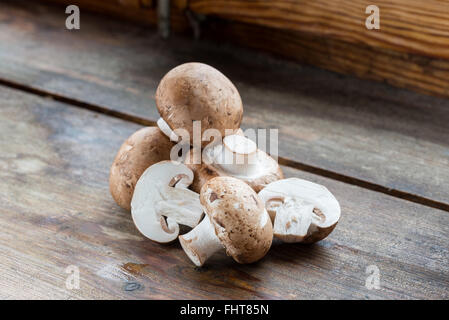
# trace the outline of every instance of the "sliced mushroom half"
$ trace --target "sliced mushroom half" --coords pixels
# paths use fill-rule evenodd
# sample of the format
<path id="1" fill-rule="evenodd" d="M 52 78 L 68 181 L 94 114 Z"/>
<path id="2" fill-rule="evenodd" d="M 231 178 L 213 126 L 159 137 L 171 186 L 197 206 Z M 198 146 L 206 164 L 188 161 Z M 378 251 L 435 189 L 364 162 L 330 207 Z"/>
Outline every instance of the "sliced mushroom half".
<path id="1" fill-rule="evenodd" d="M 152 240 L 157 242 L 164 243 L 172 241 L 178 237 L 179 231 L 179 224 L 188 226 L 192 228 L 198 224 L 203 215 L 203 210 L 199 200 L 199 194 L 186 188 L 193 182 L 193 172 L 183 164 L 172 161 L 162 161 L 151 166 L 145 171 L 137 182 L 131 203 L 132 218 L 137 228 L 143 235 Z"/>
<path id="2" fill-rule="evenodd" d="M 263 202 L 273 222 L 273 228 L 274 236 L 285 242 L 294 242 L 313 243 L 322 240 L 332 232 L 339 220 L 341 211 L 339 203 L 330 191 L 324 186 L 305 180 L 297 178 L 291 178 L 272 182 L 257 194 Z"/>

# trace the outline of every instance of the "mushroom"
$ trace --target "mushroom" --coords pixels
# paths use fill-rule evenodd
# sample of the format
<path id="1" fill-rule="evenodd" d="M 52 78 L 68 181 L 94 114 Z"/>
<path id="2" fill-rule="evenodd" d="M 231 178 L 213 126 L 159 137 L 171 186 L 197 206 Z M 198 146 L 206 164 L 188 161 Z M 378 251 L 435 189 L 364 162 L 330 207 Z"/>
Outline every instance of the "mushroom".
<path id="1" fill-rule="evenodd" d="M 180 65 L 169 71 L 159 83 L 155 97 L 157 107 L 161 117 L 158 121 L 158 125 L 165 134 L 176 141 L 175 129 L 184 129 L 188 131 L 193 145 L 193 121 L 201 121 L 201 138 L 206 129 L 216 129 L 224 136 L 229 133 L 225 132 L 226 128 L 232 132 L 239 129 L 243 114 L 243 108 L 241 98 L 236 88 L 229 79 L 216 69 L 206 64 L 193 62 Z M 208 143 L 204 140 L 203 147 Z"/>
<path id="2" fill-rule="evenodd" d="M 170 151 L 174 144 L 156 127 L 145 127 L 132 134 L 121 146 L 110 169 L 109 183 L 111 195 L 119 206 L 129 211 L 131 200 L 136 182 L 144 171 L 151 165 L 160 161 L 170 159 Z"/>
<path id="3" fill-rule="evenodd" d="M 251 186 L 257 193 L 270 183 L 283 178 L 283 173 L 277 162 L 265 152 L 257 148 L 257 145 L 251 140 L 239 134 L 224 136 L 222 144 L 204 148 L 202 162 L 198 164 L 199 161 L 193 157 L 192 149 L 185 162 L 188 167 L 194 172 L 195 177 L 191 189 L 197 192 L 199 192 L 204 184 L 213 177 L 224 176 L 231 176 L 242 180 Z"/>
<path id="4" fill-rule="evenodd" d="M 210 256 L 221 249 L 225 248 L 227 254 L 239 263 L 251 263 L 263 258 L 271 246 L 273 235 L 271 221 L 263 203 L 258 196 L 247 184 L 240 180 L 232 177 L 217 177 L 208 181 L 201 189 L 200 200 L 206 215 L 199 225 L 189 232 L 179 237 L 180 242 L 185 252 L 196 266 L 202 266 Z"/>
<path id="5" fill-rule="evenodd" d="M 332 232 L 339 220 L 341 211 L 339 203 L 333 195 L 326 187 L 312 182 L 297 178 L 291 178 L 272 182 L 257 194 L 264 203 L 273 223 L 273 228 L 274 236 L 285 242 L 291 242 L 313 243 L 322 240 Z"/>
<path id="6" fill-rule="evenodd" d="M 145 236 L 154 241 L 162 243 L 166 243 L 176 239 L 179 234 L 179 224 L 188 226 L 192 228 L 196 226 L 200 221 L 203 215 L 203 210 L 199 198 L 199 194 L 187 189 L 193 179 L 193 174 L 191 170 L 182 163 L 171 161 L 162 161 L 148 167 L 137 182 L 131 202 L 131 211 L 133 220 L 138 230 Z"/>

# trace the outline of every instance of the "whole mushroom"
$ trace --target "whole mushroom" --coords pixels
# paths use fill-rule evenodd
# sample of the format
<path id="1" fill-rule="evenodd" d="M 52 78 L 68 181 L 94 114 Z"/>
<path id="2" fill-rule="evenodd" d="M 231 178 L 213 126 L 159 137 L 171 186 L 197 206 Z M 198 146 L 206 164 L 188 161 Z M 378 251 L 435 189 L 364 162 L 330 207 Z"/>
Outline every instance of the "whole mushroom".
<path id="1" fill-rule="evenodd" d="M 155 127 L 145 127 L 135 132 L 123 143 L 118 152 L 110 169 L 109 184 L 111 195 L 119 206 L 129 211 L 131 200 L 134 190 L 137 181 L 145 170 L 150 166 L 160 161 L 170 159 L 170 151 L 174 144 L 163 134 L 159 128 Z"/>
<path id="2" fill-rule="evenodd" d="M 200 200 L 206 215 L 199 225 L 189 232 L 179 237 L 180 242 L 185 252 L 196 266 L 202 266 L 211 255 L 225 247 L 226 253 L 239 263 L 252 263 L 264 257 L 271 246 L 273 235 L 271 221 L 263 203 L 258 196 L 247 184 L 240 180 L 232 177 L 217 177 L 208 181 L 201 190 Z"/>
<path id="3" fill-rule="evenodd" d="M 215 177 L 222 176 L 231 176 L 242 180 L 252 187 L 257 193 L 270 183 L 284 178 L 282 170 L 276 161 L 265 152 L 257 148 L 256 143 L 240 134 L 224 136 L 222 144 L 218 144 L 204 149 L 201 163 L 194 158 L 192 150 L 184 163 L 194 172 L 195 177 L 191 189 L 198 193 L 207 181 Z"/>
<path id="4" fill-rule="evenodd" d="M 273 222 L 273 228 L 274 236 L 285 242 L 291 242 L 313 243 L 321 240 L 328 236 L 334 229 L 338 222 L 340 217 L 341 211 L 339 203 L 330 191 L 324 186 L 305 180 L 297 178 L 291 178 L 273 182 L 260 191 L 258 195 L 265 205 L 268 212 Z"/>
<path id="5" fill-rule="evenodd" d="M 158 121 L 158 125 L 163 132 L 175 142 L 178 136 L 173 131 L 177 129 L 184 129 L 188 131 L 193 145 L 193 121 L 201 121 L 201 137 L 206 129 L 216 129 L 224 136 L 239 129 L 243 114 L 242 100 L 236 88 L 231 81 L 218 70 L 206 64 L 190 62 L 178 66 L 169 71 L 160 82 L 156 91 L 156 105 L 161 117 Z M 203 141 L 202 146 L 206 145 L 208 141 Z"/>

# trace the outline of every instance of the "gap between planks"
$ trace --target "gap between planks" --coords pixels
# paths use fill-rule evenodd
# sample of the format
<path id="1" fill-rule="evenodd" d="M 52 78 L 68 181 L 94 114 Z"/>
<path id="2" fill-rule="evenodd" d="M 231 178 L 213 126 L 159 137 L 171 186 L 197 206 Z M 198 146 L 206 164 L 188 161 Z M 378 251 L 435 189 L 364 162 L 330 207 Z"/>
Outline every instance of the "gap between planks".
<path id="1" fill-rule="evenodd" d="M 373 191 L 383 193 L 398 198 L 433 208 L 443 210 L 449 212 L 449 204 L 395 189 L 388 188 L 384 186 L 329 170 L 309 165 L 279 156 L 278 159 L 279 164 L 282 165 L 328 178 Z M 0 78 L 0 85 L 39 96 L 52 99 L 72 106 L 81 108 L 127 121 L 146 126 L 155 126 L 157 122 L 145 118 L 136 116 L 110 109 L 108 107 L 82 101 L 53 92 L 33 87 L 6 79 Z"/>

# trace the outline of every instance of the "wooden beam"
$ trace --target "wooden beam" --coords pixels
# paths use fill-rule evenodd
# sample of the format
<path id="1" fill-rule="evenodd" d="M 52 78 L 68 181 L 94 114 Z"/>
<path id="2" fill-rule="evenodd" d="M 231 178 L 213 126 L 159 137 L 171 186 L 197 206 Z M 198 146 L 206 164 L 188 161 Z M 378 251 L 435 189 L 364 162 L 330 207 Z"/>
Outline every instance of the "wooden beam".
<path id="1" fill-rule="evenodd" d="M 71 4 L 79 6 L 81 12 L 94 12 L 119 18 L 126 20 L 130 22 L 150 26 L 155 26 L 157 22 L 156 0 L 124 0 L 114 1 L 92 0 L 44 0 L 44 1 L 61 5 L 67 5 Z M 174 31 L 183 33 L 191 31 L 187 20 L 184 14 L 179 10 L 172 10 L 170 24 Z M 178 5 L 174 3 L 173 6 Z"/>
<path id="2" fill-rule="evenodd" d="M 230 39 L 235 43 L 266 51 L 333 71 L 382 82 L 428 94 L 449 97 L 449 1 L 398 0 L 393 3 L 389 1 L 376 1 L 381 11 L 381 30 L 367 30 L 364 23 L 366 17 L 365 8 L 372 2 L 360 0 L 331 0 L 308 1 L 303 0 L 257 1 L 238 0 L 234 1 L 191 0 L 188 7 L 194 12 L 218 17 L 224 21 L 213 21 L 205 28 L 212 37 Z"/>
<path id="3" fill-rule="evenodd" d="M 314 35 L 297 31 L 269 28 L 252 24 L 219 20 L 211 20 L 204 29 L 204 36 L 209 39 L 226 39 L 233 43 L 252 48 L 269 52 L 279 56 L 286 57 L 301 62 L 317 66 L 321 68 L 348 75 L 354 75 L 361 78 L 384 82 L 394 86 L 413 90 L 419 92 L 444 97 L 449 97 L 449 60 L 444 58 L 438 58 L 417 54 L 398 51 L 385 47 L 372 47 L 366 44 L 355 43 L 330 37 Z"/>
<path id="4" fill-rule="evenodd" d="M 449 0 L 423 0 L 380 0 L 375 3 L 380 9 L 380 30 L 367 30 L 365 26 L 366 8 L 372 2 L 364 0 L 319 0 L 315 1 L 297 0 L 256 1 L 240 0 L 177 0 L 172 2 L 173 9 L 171 23 L 175 31 L 190 32 L 190 28 L 183 11 L 188 9 L 195 13 L 222 19 L 218 20 L 210 19 L 203 26 L 203 35 L 210 38 L 230 41 L 249 47 L 270 52 L 332 71 L 378 81 L 428 94 L 449 97 Z M 73 2 L 89 10 L 126 18 L 131 21 L 155 26 L 157 20 L 154 1 L 124 0 L 118 2 L 79 0 Z M 47 0 L 47 1 L 66 4 L 73 1 L 63 0 Z"/>
<path id="5" fill-rule="evenodd" d="M 380 30 L 368 30 L 365 26 L 365 20 L 368 15 L 364 10 L 373 2 L 364 0 L 317 0 L 313 1 L 303 0 L 278 0 L 274 1 L 258 0 L 189 0 L 189 7 L 193 12 L 220 17 L 235 21 L 245 22 L 262 26 L 291 31 L 296 31 L 314 36 L 316 39 L 323 38 L 342 40 L 346 42 L 371 47 L 421 55 L 437 58 L 449 59 L 449 1 L 427 0 L 379 0 L 374 2 L 380 9 L 380 15 L 381 19 Z"/>

